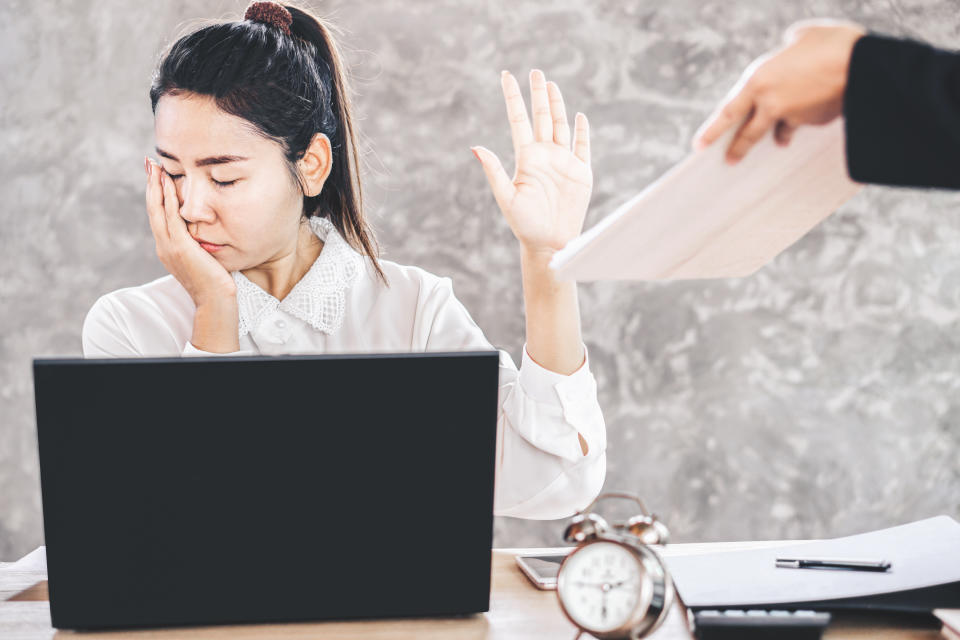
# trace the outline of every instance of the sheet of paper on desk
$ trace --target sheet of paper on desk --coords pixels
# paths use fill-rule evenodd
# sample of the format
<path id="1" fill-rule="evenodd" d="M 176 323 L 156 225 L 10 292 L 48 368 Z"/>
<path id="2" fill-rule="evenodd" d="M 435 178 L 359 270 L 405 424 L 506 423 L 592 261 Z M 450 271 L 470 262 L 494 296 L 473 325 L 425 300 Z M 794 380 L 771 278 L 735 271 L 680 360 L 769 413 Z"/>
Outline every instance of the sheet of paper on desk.
<path id="1" fill-rule="evenodd" d="M 939 516 L 896 527 L 842 538 L 746 551 L 733 551 L 704 555 L 664 557 L 682 599 L 688 607 L 714 607 L 823 601 L 897 592 L 960 581 L 960 523 L 946 516 Z M 875 559 L 889 561 L 892 566 L 888 572 L 777 568 L 774 561 L 777 557 Z"/>
<path id="2" fill-rule="evenodd" d="M 690 155 L 673 169 L 557 253 L 550 265 L 560 279 L 586 281 L 609 280 L 662 280 L 737 277 L 754 273 L 822 221 L 862 187 L 849 179 L 846 167 L 843 121 L 839 118 L 827 125 L 800 127 L 787 147 L 776 146 L 770 132 L 735 166 L 724 162 L 724 153 L 734 133 L 733 129 L 704 151 Z"/>
<path id="3" fill-rule="evenodd" d="M 41 546 L 19 560 L 11 563 L 0 566 L 0 601 L 6 600 L 10 597 L 34 585 L 47 577 L 45 546 Z"/>
<path id="4" fill-rule="evenodd" d="M 46 572 L 46 555 L 45 546 L 41 545 L 15 562 L 4 565 L 0 570 L 4 570 L 12 572 L 31 572 L 33 571 Z"/>
<path id="5" fill-rule="evenodd" d="M 960 633 L 960 609 L 937 609 L 933 613 L 943 622 L 944 626 L 948 628 L 956 633 Z"/>

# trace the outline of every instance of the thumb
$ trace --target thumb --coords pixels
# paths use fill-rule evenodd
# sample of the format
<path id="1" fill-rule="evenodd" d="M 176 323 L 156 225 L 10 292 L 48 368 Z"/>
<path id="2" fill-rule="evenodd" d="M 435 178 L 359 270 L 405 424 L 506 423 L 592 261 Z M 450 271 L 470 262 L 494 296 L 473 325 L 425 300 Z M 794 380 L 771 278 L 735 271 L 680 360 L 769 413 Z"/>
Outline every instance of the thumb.
<path id="1" fill-rule="evenodd" d="M 480 162 L 485 173 L 496 201 L 502 212 L 507 212 L 516 190 L 511 179 L 507 175 L 498 158 L 493 152 L 481 146 L 470 147 L 474 154 Z"/>
<path id="2" fill-rule="evenodd" d="M 810 31 L 818 27 L 825 26 L 825 21 L 821 19 L 807 19 L 798 21 L 792 24 L 785 30 L 783 39 L 784 43 L 790 44 L 800 38 Z"/>
<path id="3" fill-rule="evenodd" d="M 795 22 L 788 27 L 784 34 L 784 42 L 788 43 L 792 42 L 817 29 L 835 29 L 839 27 L 853 28 L 863 30 L 863 27 L 856 23 L 845 19 L 827 18 L 809 18 Z"/>

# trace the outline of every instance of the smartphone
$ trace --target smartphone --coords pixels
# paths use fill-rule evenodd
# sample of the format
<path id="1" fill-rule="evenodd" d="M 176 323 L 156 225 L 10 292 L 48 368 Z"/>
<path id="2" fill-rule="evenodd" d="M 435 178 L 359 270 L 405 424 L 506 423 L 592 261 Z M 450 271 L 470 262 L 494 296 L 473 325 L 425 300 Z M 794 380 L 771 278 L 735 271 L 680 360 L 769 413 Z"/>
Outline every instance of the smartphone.
<path id="1" fill-rule="evenodd" d="M 560 565 L 567 555 L 532 555 L 520 555 L 516 556 L 517 565 L 536 587 L 543 590 L 556 590 L 557 576 Z"/>

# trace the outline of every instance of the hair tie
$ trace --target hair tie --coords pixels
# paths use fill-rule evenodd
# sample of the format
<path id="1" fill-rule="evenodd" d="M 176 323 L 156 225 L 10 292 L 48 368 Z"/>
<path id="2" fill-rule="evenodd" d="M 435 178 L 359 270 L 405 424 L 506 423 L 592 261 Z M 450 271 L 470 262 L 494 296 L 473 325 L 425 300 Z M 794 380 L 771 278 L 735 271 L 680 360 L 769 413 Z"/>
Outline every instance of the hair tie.
<path id="1" fill-rule="evenodd" d="M 283 6 L 275 2 L 267 1 L 263 2 L 259 1 L 250 4 L 246 10 L 243 19 L 270 25 L 280 29 L 285 35 L 291 36 L 290 26 L 293 20 L 292 14 Z"/>

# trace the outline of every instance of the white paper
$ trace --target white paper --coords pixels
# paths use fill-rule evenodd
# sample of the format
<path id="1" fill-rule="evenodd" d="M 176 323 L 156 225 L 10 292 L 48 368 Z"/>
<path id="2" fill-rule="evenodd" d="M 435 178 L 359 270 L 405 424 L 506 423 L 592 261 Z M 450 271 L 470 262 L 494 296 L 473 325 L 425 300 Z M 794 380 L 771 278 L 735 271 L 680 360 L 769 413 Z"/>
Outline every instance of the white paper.
<path id="1" fill-rule="evenodd" d="M 697 555 L 664 557 L 682 599 L 688 606 L 703 607 L 771 604 L 829 600 L 896 592 L 960 581 L 960 524 L 946 515 L 878 531 L 836 539 L 801 543 L 748 551 L 734 551 Z M 777 557 L 812 558 L 820 557 L 887 560 L 893 565 L 888 572 L 777 568 L 774 561 Z"/>
<path id="2" fill-rule="evenodd" d="M 52 628 L 48 601 L 28 601 L 26 602 L 0 602 L 0 638 L 7 640 L 47 640 L 57 637 L 57 631 Z M 62 633 L 58 636 L 63 637 Z"/>
<path id="3" fill-rule="evenodd" d="M 557 253 L 550 264 L 559 278 L 567 280 L 663 280 L 746 276 L 758 270 L 852 197 L 863 186 L 851 181 L 847 174 L 843 122 L 840 117 L 828 125 L 799 127 L 787 148 L 776 145 L 770 132 L 738 164 L 731 166 L 724 161 L 724 155 L 734 132 L 733 128 L 704 151 L 693 154 Z"/>
<path id="4" fill-rule="evenodd" d="M 39 582 L 47 579 L 47 571 L 45 546 L 41 546 L 15 562 L 0 565 L 0 601 L 4 601 Z"/>
<path id="5" fill-rule="evenodd" d="M 5 571 L 17 571 L 21 572 L 28 571 L 37 571 L 46 572 L 47 568 L 45 546 L 40 546 L 35 549 L 18 560 L 8 564 L 0 565 L 0 572 Z"/>
<path id="6" fill-rule="evenodd" d="M 944 624 L 947 627 L 956 632 L 960 632 L 960 609 L 935 609 L 934 613 Z"/>

